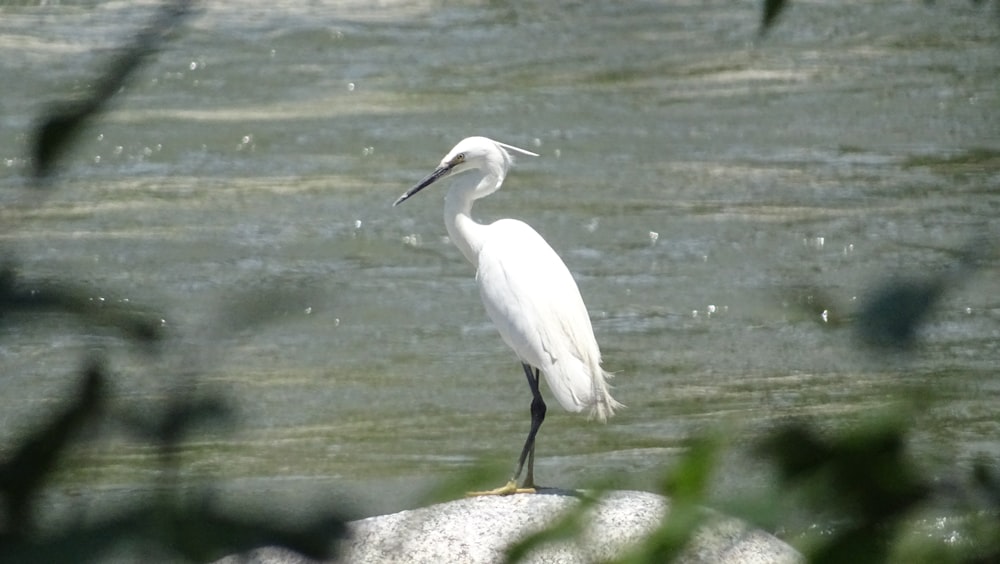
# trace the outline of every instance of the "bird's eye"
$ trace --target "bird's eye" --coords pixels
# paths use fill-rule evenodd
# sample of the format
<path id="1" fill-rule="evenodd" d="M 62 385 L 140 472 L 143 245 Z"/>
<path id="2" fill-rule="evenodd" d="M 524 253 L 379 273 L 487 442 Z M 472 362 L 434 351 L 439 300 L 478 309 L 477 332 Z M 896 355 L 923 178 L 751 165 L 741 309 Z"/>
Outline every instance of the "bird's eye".
<path id="1" fill-rule="evenodd" d="M 458 164 L 464 162 L 466 157 L 464 153 L 459 153 L 459 154 L 455 156 L 452 162 L 454 164 Z"/>

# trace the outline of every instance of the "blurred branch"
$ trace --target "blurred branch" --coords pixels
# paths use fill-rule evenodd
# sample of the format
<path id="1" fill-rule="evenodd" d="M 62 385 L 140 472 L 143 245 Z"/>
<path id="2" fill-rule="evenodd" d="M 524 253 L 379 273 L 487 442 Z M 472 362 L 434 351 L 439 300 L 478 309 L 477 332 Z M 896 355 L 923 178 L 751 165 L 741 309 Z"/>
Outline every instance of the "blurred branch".
<path id="1" fill-rule="evenodd" d="M 53 313 L 71 315 L 87 325 L 115 328 L 126 337 L 140 344 L 151 345 L 163 339 L 163 318 L 131 305 L 95 300 L 91 293 L 83 289 L 64 283 L 45 280 L 31 281 L 18 280 L 17 274 L 11 265 L 0 263 L 0 325 L 10 322 L 11 317 L 17 314 L 26 314 Z"/>
<path id="2" fill-rule="evenodd" d="M 220 424 L 232 421 L 232 406 L 221 397 L 211 396 L 198 399 L 186 400 L 175 397 L 167 398 L 168 405 L 159 416 L 149 414 L 147 410 L 125 412 L 120 418 L 129 432 L 144 440 L 160 445 L 171 447 L 176 446 L 191 429 L 206 424 Z"/>
<path id="3" fill-rule="evenodd" d="M 152 532 L 162 546 L 170 548 L 180 555 L 193 562 L 202 562 L 214 560 L 230 554 L 246 552 L 253 549 L 268 546 L 277 546 L 290 549 L 309 558 L 317 560 L 332 558 L 336 549 L 336 541 L 347 536 L 346 520 L 336 515 L 324 515 L 298 526 L 276 524 L 273 518 L 250 519 L 229 515 L 203 506 L 183 508 L 171 514 L 171 519 L 164 526 L 158 527 Z"/>
<path id="4" fill-rule="evenodd" d="M 81 390 L 67 406 L 11 448 L 12 455 L 0 465 L 0 494 L 6 514 L 0 517 L 0 562 L 94 562 L 116 547 L 201 562 L 266 546 L 282 546 L 314 559 L 332 558 L 337 540 L 346 534 L 346 525 L 341 517 L 329 513 L 296 525 L 276 523 L 272 513 L 250 518 L 211 508 L 203 496 L 192 503 L 182 503 L 178 453 L 183 440 L 197 425 L 230 421 L 232 409 L 222 396 L 196 396 L 197 389 L 185 380 L 156 409 L 127 409 L 116 418 L 133 434 L 153 444 L 160 451 L 160 476 L 165 478 L 153 499 L 118 512 L 63 525 L 57 533 L 35 536 L 30 529 L 41 487 L 56 472 L 73 439 L 92 419 L 103 414 L 105 375 L 102 365 L 92 360 L 83 370 Z M 161 5 L 154 17 L 107 65 L 89 93 L 81 99 L 52 106 L 36 127 L 31 147 L 32 179 L 38 185 L 50 178 L 60 157 L 77 141 L 83 128 L 100 114 L 146 59 L 157 52 L 192 10 L 193 0 L 177 0 Z M 163 341 L 163 319 L 126 303 L 95 298 L 93 291 L 74 284 L 48 280 L 21 280 L 11 261 L 0 259 L 0 325 L 30 321 L 48 313 L 72 316 L 87 326 L 111 327 L 132 341 L 148 345 Z M 303 308 L 299 293 L 286 290 L 287 281 L 276 280 L 271 287 L 255 292 L 238 292 L 220 320 L 222 331 L 240 331 Z M 203 365 L 180 353 L 172 377 L 194 375 Z"/>
<path id="5" fill-rule="evenodd" d="M 196 429 L 207 424 L 219 425 L 233 422 L 233 410 L 230 404 L 221 396 L 192 397 L 193 392 L 185 388 L 173 392 L 166 398 L 167 407 L 155 413 L 147 406 L 143 409 L 128 409 L 119 414 L 117 418 L 128 433 L 155 446 L 159 457 L 159 471 L 157 475 L 160 487 L 166 492 L 172 492 L 181 486 L 182 469 L 180 455 L 182 451 L 184 438 Z"/>
<path id="6" fill-rule="evenodd" d="M 97 417 L 100 413 L 104 397 L 105 376 L 102 364 L 92 359 L 84 368 L 80 390 L 64 410 L 56 414 L 38 430 L 30 434 L 16 446 L 12 455 L 0 465 L 0 489 L 6 509 L 5 522 L 0 533 L 6 535 L 18 535 L 26 533 L 31 527 L 31 506 L 35 497 L 48 477 L 54 472 L 57 462 L 68 447 L 70 442 L 87 422 Z"/>
<path id="7" fill-rule="evenodd" d="M 597 498 L 589 496 L 579 496 L 580 502 L 572 509 L 541 530 L 528 535 L 508 548 L 505 554 L 505 562 L 514 563 L 524 561 L 532 551 L 542 546 L 555 542 L 579 537 L 585 528 L 585 517 L 589 509 L 597 503 Z"/>
<path id="8" fill-rule="evenodd" d="M 82 99 L 53 106 L 37 127 L 32 144 L 31 155 L 34 181 L 38 182 L 46 180 L 53 172 L 58 159 L 76 139 L 85 125 L 102 111 L 114 95 L 122 89 L 129 78 L 147 57 L 157 52 L 165 41 L 177 28 L 184 17 L 191 12 L 192 0 L 176 0 L 162 5 L 148 26 L 138 32 L 130 43 L 122 48 L 120 55 L 109 63 L 107 69 L 96 81 L 91 93 Z"/>
<path id="9" fill-rule="evenodd" d="M 67 527 L 59 534 L 40 540 L 22 539 L 0 543 L 0 562 L 36 562 L 98 562 L 111 549 L 125 542 L 147 555 L 169 556 L 191 562 L 209 562 L 231 554 L 237 554 L 268 546 L 284 547 L 315 560 L 332 558 L 336 551 L 336 542 L 347 534 L 345 520 L 338 515 L 324 514 L 297 525 L 275 523 L 273 519 L 251 520 L 226 514 L 202 505 L 175 507 L 160 502 L 152 501 L 90 524 Z"/>
<path id="10" fill-rule="evenodd" d="M 760 25 L 758 29 L 758 37 L 762 37 L 766 35 L 768 31 L 772 28 L 780 15 L 788 5 L 788 1 L 784 0 L 763 0 Z"/>

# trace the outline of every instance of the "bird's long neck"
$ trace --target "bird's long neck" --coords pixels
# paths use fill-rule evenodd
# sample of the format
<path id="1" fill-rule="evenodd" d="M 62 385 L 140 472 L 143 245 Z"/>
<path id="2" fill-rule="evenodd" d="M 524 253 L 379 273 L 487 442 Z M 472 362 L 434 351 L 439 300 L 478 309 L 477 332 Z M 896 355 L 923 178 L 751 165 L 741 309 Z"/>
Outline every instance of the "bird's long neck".
<path id="1" fill-rule="evenodd" d="M 445 198 L 444 221 L 450 237 L 468 261 L 478 268 L 478 256 L 485 240 L 485 231 L 487 227 L 474 221 L 471 216 L 472 204 L 479 195 L 485 195 L 493 191 L 504 179 L 494 171 L 475 171 L 456 177 Z"/>

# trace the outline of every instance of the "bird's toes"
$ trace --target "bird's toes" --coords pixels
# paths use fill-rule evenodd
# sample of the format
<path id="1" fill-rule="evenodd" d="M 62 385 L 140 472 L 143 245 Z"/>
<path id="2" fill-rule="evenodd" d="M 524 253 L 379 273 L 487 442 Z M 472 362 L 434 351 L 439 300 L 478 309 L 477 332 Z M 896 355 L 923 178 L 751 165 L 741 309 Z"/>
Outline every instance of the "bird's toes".
<path id="1" fill-rule="evenodd" d="M 467 492 L 466 497 L 495 496 L 504 496 L 523 493 L 536 493 L 535 487 L 519 487 L 516 481 L 512 480 L 500 487 L 491 490 Z"/>

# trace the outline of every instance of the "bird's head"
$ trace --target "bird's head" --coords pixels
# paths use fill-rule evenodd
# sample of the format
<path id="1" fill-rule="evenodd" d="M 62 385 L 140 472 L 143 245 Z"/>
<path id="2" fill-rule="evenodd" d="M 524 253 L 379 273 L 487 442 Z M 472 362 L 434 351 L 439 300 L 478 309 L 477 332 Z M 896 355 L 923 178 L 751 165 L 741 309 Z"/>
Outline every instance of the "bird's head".
<path id="1" fill-rule="evenodd" d="M 398 198 L 393 205 L 397 205 L 408 199 L 424 188 L 441 179 L 470 170 L 493 170 L 501 182 L 513 160 L 509 152 L 514 152 L 531 156 L 538 156 L 537 154 L 520 148 L 498 142 L 488 138 L 476 136 L 465 138 L 448 152 L 434 171 L 420 182 Z"/>

